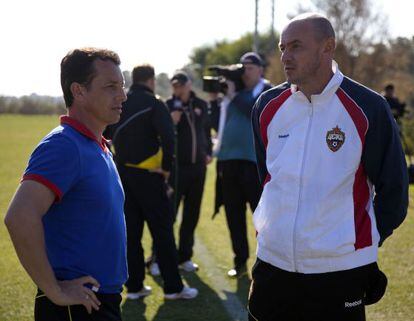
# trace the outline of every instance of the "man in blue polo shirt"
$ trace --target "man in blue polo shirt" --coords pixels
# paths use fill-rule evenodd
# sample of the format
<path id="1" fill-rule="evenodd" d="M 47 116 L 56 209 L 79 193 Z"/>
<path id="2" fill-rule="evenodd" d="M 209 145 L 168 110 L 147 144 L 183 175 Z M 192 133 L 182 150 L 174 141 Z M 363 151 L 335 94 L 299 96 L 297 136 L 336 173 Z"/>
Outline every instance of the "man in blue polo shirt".
<path id="1" fill-rule="evenodd" d="M 5 221 L 21 263 L 39 289 L 35 302 L 35 320 L 121 320 L 119 305 L 121 298 L 120 293 L 127 278 L 126 255 L 126 236 L 123 210 L 124 194 L 117 170 L 102 134 L 106 126 L 117 122 L 120 117 L 122 103 L 126 98 L 123 87 L 124 83 L 118 55 L 112 51 L 90 48 L 72 50 L 61 62 L 61 83 L 68 112 L 68 116 L 62 116 L 60 125 L 43 138 L 32 154 L 22 180 L 8 210 Z"/>

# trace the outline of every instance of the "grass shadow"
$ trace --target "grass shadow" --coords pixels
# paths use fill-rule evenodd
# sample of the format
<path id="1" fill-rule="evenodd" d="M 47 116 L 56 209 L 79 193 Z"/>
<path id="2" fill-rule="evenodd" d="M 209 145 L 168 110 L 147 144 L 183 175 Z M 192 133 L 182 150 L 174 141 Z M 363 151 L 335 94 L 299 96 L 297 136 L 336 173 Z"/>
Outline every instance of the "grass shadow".
<path id="1" fill-rule="evenodd" d="M 142 299 L 138 300 L 126 300 L 124 304 L 122 306 L 122 317 L 123 321 L 134 320 L 147 321 L 145 314 L 146 309 L 146 305 L 144 301 Z"/>
<path id="2" fill-rule="evenodd" d="M 240 301 L 244 307 L 247 306 L 249 289 L 250 289 L 251 280 L 249 276 L 247 275 L 243 275 L 243 276 L 237 279 L 237 287 L 236 294 Z"/>
<path id="3" fill-rule="evenodd" d="M 197 288 L 199 290 L 199 294 L 197 298 L 189 300 L 165 301 L 159 308 L 153 320 L 156 321 L 203 321 L 207 320 L 224 321 L 230 321 L 231 319 L 228 314 L 219 295 L 207 284 L 201 280 L 200 276 L 196 273 L 187 273 L 183 272 L 183 277 L 189 286 Z"/>

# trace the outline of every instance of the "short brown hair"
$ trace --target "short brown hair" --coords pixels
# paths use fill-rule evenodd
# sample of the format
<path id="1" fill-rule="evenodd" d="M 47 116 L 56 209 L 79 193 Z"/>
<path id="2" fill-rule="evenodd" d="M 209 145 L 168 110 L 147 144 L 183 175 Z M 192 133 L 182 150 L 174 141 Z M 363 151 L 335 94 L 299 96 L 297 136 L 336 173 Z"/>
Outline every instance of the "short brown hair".
<path id="1" fill-rule="evenodd" d="M 144 83 L 148 80 L 154 78 L 155 76 L 155 72 L 154 67 L 148 64 L 142 64 L 144 65 L 139 65 L 134 68 L 132 72 L 132 78 L 133 84 Z"/>
<path id="2" fill-rule="evenodd" d="M 95 70 L 93 64 L 95 60 L 99 59 L 105 61 L 109 60 L 118 66 L 120 65 L 120 59 L 117 53 L 106 49 L 90 48 L 82 48 L 78 49 L 75 49 L 69 52 L 61 61 L 61 85 L 66 106 L 68 109 L 73 103 L 73 96 L 70 87 L 74 81 L 87 87 L 88 87 L 95 76 Z"/>

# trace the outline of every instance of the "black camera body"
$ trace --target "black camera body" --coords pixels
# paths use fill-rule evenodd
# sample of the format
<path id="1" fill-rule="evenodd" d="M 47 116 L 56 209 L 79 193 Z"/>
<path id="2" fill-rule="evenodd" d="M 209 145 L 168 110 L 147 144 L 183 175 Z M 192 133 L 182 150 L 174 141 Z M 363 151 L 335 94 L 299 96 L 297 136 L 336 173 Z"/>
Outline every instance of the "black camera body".
<path id="1" fill-rule="evenodd" d="M 244 66 L 241 64 L 232 64 L 234 65 L 223 66 L 217 65 L 208 67 L 208 69 L 216 74 L 216 76 L 203 76 L 203 91 L 211 93 L 222 93 L 226 94 L 228 87 L 226 81 L 227 80 L 234 82 L 236 92 L 241 90 L 245 88 L 242 78 L 243 73 L 244 75 Z"/>

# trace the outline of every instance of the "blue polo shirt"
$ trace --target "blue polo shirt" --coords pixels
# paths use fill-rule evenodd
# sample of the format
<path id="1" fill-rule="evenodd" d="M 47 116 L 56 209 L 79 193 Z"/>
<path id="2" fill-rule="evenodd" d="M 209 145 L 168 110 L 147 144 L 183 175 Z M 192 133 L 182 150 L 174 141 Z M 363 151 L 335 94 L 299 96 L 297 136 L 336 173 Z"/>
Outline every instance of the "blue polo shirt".
<path id="1" fill-rule="evenodd" d="M 118 173 L 110 152 L 104 142 L 104 138 L 99 142 L 87 128 L 76 120 L 67 116 L 61 116 L 61 125 L 44 137 L 31 155 L 28 166 L 22 180 L 34 180 L 43 184 L 53 191 L 56 196 L 56 200 L 43 217 L 47 256 L 58 280 L 68 280 L 88 275 L 97 279 L 101 286 L 98 292 L 105 293 L 120 293 L 127 278 L 126 251 L 126 232 L 124 214 L 124 193 Z"/>

